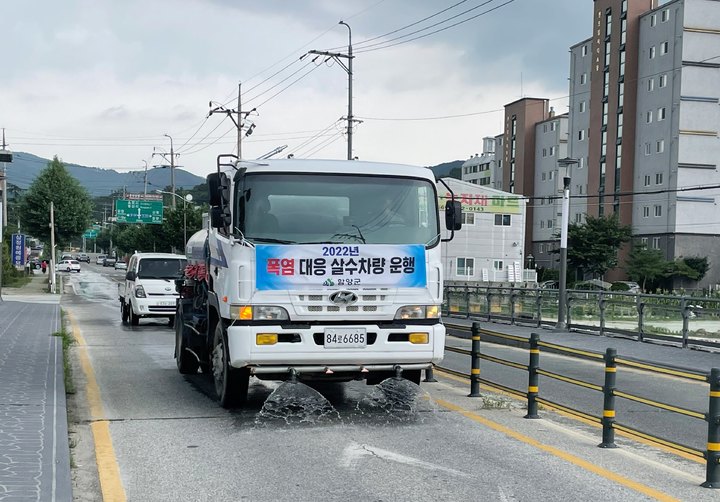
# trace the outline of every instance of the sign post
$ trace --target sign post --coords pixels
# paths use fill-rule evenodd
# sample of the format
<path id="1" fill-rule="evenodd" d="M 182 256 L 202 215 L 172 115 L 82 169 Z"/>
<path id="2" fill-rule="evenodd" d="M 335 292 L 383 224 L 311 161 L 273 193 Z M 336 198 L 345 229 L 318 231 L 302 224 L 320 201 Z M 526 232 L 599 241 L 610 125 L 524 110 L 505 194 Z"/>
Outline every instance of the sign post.
<path id="1" fill-rule="evenodd" d="M 11 256 L 12 264 L 17 267 L 24 267 L 25 263 L 25 234 L 12 234 L 11 245 Z"/>

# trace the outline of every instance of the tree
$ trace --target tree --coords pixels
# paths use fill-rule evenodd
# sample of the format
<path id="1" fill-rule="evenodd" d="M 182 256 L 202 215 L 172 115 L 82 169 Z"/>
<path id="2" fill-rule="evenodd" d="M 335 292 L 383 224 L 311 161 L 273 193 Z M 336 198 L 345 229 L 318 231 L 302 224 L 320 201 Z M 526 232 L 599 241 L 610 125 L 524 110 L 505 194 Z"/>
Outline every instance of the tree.
<path id="1" fill-rule="evenodd" d="M 595 277 L 602 276 L 608 269 L 616 267 L 618 263 L 618 252 L 623 243 L 629 242 L 631 238 L 631 225 L 620 225 L 617 215 L 612 215 L 607 217 L 597 217 L 587 216 L 584 224 L 574 223 L 568 226 L 568 268 L 574 270 L 582 275 L 586 272 L 590 272 Z"/>
<path id="2" fill-rule="evenodd" d="M 707 257 L 688 257 L 684 259 L 685 264 L 691 269 L 697 272 L 697 277 L 695 280 L 699 281 L 703 279 L 710 268 L 710 264 Z"/>
<path id="3" fill-rule="evenodd" d="M 673 262 L 665 260 L 660 250 L 652 249 L 648 249 L 643 245 L 635 245 L 629 255 L 626 266 L 626 270 L 630 279 L 638 282 L 641 286 L 643 291 L 656 290 L 661 280 L 667 277 L 672 273 L 673 267 Z"/>
<path id="4" fill-rule="evenodd" d="M 55 241 L 60 249 L 69 243 L 71 239 L 80 235 L 89 227 L 92 208 L 91 198 L 85 188 L 80 185 L 79 181 L 69 174 L 60 160 L 56 156 L 33 182 L 20 202 L 20 217 L 24 230 L 46 243 L 50 243 L 50 203 L 54 203 L 55 235 Z"/>

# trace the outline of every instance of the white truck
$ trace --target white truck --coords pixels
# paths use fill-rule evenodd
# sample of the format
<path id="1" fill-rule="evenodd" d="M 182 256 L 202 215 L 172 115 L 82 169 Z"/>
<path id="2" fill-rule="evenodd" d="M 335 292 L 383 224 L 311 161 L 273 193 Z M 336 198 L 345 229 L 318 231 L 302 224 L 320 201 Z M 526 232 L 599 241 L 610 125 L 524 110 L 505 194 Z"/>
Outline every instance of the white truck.
<path id="1" fill-rule="evenodd" d="M 141 318 L 168 318 L 169 325 L 173 326 L 175 318 L 176 305 L 178 296 L 174 281 L 183 275 L 187 260 L 184 255 L 164 253 L 134 253 L 129 260 L 123 281 L 118 284 L 118 296 L 120 304 L 121 318 L 123 324 L 129 323 L 134 326 L 138 325 Z"/>
<path id="2" fill-rule="evenodd" d="M 188 261 L 184 278 L 176 281 L 180 297 L 177 304 L 175 357 L 180 374 L 196 373 L 199 369 L 212 375 L 219 403 L 223 408 L 243 404 L 247 397 L 250 375 L 270 380 L 319 379 L 342 381 L 365 379 L 371 385 L 398 374 L 419 384 L 422 370 L 444 359 L 445 328 L 440 318 L 443 289 L 441 243 L 461 228 L 460 201 L 445 201 L 445 223 L 450 236 L 442 240 L 435 177 L 428 168 L 372 162 L 288 159 L 239 162 L 234 156 L 220 155 L 217 172 L 208 176 L 211 208 L 209 226 L 190 237 L 185 250 Z"/>

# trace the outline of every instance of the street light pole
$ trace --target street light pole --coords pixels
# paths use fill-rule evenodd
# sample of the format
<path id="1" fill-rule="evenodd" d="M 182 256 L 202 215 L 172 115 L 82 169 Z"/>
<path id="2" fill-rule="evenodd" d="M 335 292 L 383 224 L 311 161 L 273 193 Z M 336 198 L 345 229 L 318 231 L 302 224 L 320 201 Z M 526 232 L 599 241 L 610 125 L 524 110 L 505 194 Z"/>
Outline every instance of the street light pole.
<path id="1" fill-rule="evenodd" d="M 349 25 L 342 20 L 338 24 L 347 26 L 348 32 L 348 101 L 347 124 L 347 160 L 352 160 L 352 140 L 353 112 L 352 108 L 353 100 L 353 61 L 352 44 L 351 29 Z"/>
<path id="2" fill-rule="evenodd" d="M 147 191 L 147 172 L 148 166 L 147 161 L 143 160 L 141 161 L 144 162 L 145 166 L 144 183 L 144 195 L 146 199 Z"/>
<path id="3" fill-rule="evenodd" d="M 567 244 L 569 221 L 569 209 L 570 187 L 571 180 L 569 168 L 580 161 L 567 157 L 558 160 L 558 165 L 564 167 L 566 171 L 563 181 L 562 215 L 561 228 L 560 253 L 559 288 L 558 321 L 555 329 L 562 330 L 567 330 L 566 314 L 567 304 Z"/>
<path id="4" fill-rule="evenodd" d="M 159 190 L 155 190 L 156 193 L 172 195 L 183 200 L 183 229 L 184 243 L 187 244 L 187 202 L 192 202 L 193 198 L 192 194 L 188 193 L 183 197 L 175 193 Z"/>

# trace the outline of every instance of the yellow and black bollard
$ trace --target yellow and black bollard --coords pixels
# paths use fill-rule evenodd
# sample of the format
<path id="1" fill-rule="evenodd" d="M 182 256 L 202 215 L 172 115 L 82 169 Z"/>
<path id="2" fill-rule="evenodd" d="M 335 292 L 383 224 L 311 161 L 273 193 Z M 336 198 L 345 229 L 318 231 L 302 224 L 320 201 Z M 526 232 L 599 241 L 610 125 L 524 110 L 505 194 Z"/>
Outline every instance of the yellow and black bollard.
<path id="1" fill-rule="evenodd" d="M 471 391 L 468 397 L 481 397 L 480 390 L 480 336 L 479 329 L 480 331 L 479 323 L 473 322 L 471 329 L 472 340 L 471 353 Z"/>
<path id="2" fill-rule="evenodd" d="M 530 342 L 530 353 L 528 371 L 529 376 L 527 396 L 527 413 L 523 418 L 532 419 L 539 419 L 537 398 L 538 394 L 539 375 L 538 375 L 540 351 L 539 346 L 539 334 L 535 333 L 531 333 Z"/>
<path id="3" fill-rule="evenodd" d="M 605 355 L 605 384 L 603 387 L 604 400 L 602 424 L 602 443 L 598 446 L 601 448 L 618 448 L 614 441 L 615 405 L 615 397 L 614 393 L 616 386 L 616 360 L 617 353 L 616 349 L 608 348 Z"/>
<path id="4" fill-rule="evenodd" d="M 708 379 L 710 384 L 709 401 L 709 409 L 706 418 L 708 425 L 708 433 L 706 457 L 706 481 L 700 486 L 708 488 L 720 488 L 720 368 L 712 368 Z"/>

